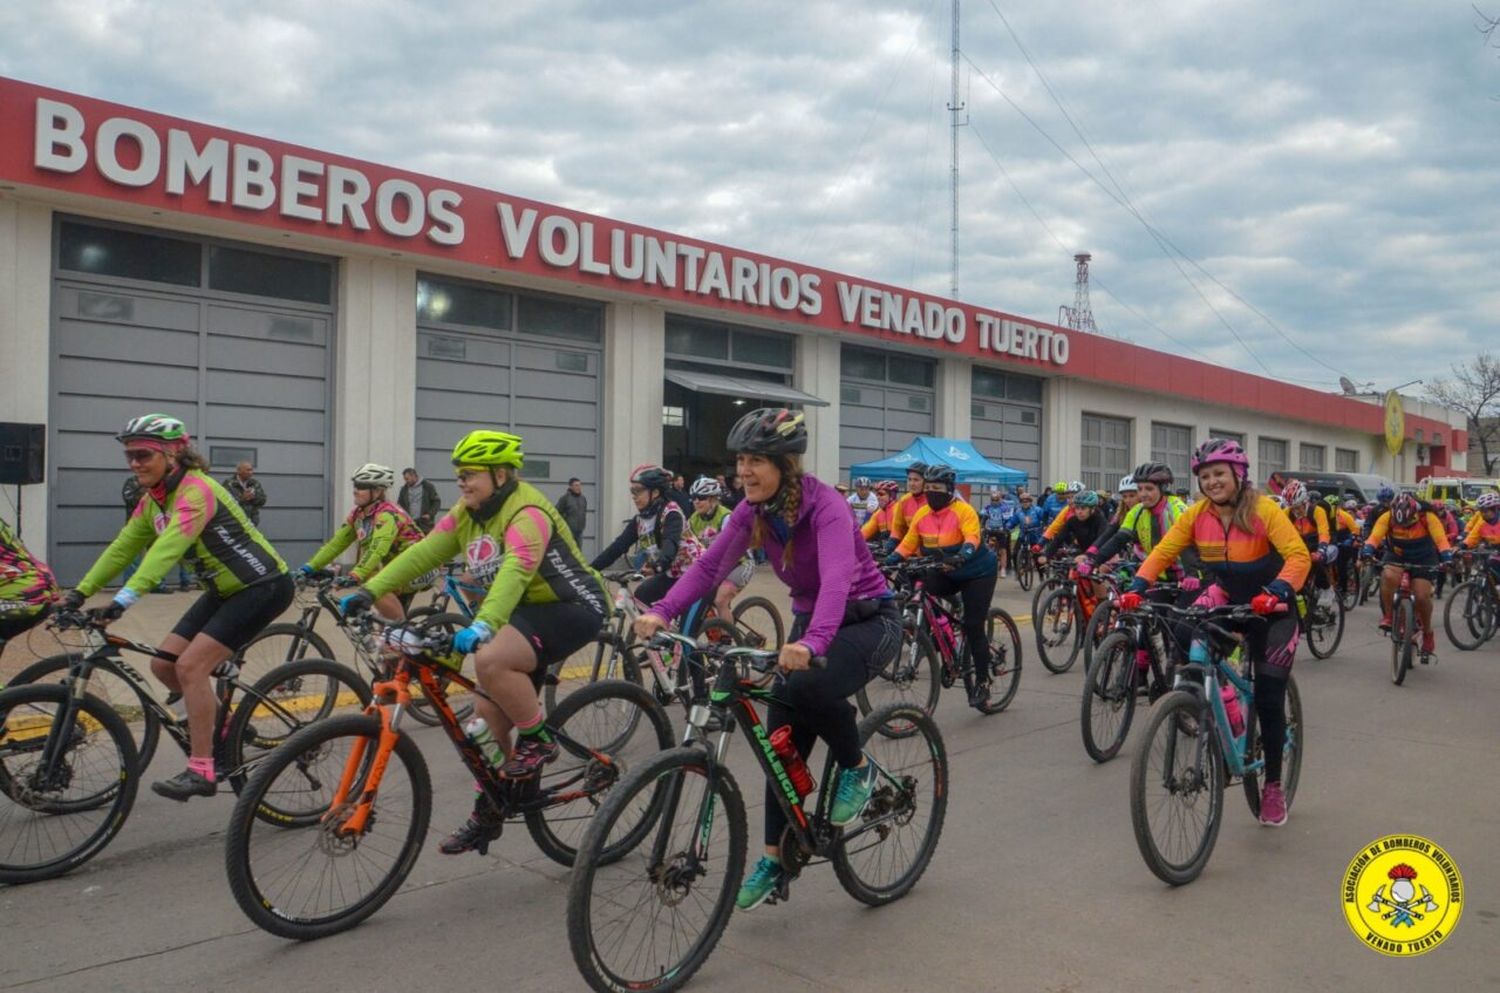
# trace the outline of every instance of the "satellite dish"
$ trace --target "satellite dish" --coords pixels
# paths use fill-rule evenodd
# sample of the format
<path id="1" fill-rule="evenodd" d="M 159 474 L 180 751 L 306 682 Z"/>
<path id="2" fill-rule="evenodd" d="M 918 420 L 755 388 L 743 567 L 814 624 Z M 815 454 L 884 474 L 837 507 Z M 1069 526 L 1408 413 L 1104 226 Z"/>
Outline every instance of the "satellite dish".
<path id="1" fill-rule="evenodd" d="M 1339 384 L 1342 390 L 1345 395 L 1354 395 L 1356 391 L 1355 384 L 1345 376 L 1339 376 Z"/>

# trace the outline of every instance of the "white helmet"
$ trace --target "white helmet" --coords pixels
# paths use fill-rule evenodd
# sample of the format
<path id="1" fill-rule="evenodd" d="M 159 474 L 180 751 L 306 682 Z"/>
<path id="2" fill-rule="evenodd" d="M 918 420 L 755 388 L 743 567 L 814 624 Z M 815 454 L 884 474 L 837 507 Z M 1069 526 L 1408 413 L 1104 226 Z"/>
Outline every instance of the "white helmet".
<path id="1" fill-rule="evenodd" d="M 701 476 L 691 484 L 690 496 L 695 499 L 718 497 L 722 496 L 722 489 L 715 478 Z"/>
<path id="2" fill-rule="evenodd" d="M 383 465 L 368 463 L 359 468 L 353 475 L 351 481 L 356 487 L 365 488 L 389 488 L 394 484 L 395 474 L 392 468 Z"/>
<path id="3" fill-rule="evenodd" d="M 1122 493 L 1127 492 L 1138 492 L 1138 487 L 1133 476 L 1128 475 L 1121 478 L 1117 487 L 1117 491 Z"/>

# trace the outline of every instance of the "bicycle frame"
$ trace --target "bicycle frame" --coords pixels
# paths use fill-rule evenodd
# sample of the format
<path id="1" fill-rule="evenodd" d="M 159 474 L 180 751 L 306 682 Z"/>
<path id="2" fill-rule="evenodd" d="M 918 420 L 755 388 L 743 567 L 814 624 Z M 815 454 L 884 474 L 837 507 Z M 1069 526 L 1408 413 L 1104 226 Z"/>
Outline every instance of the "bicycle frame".
<path id="1" fill-rule="evenodd" d="M 1242 676 L 1230 663 L 1235 650 L 1225 651 L 1226 645 L 1233 644 L 1238 648 L 1242 636 L 1204 618 L 1195 627 L 1188 660 L 1177 670 L 1173 688 L 1203 695 L 1215 727 L 1215 738 L 1230 776 L 1244 777 L 1248 773 L 1258 773 L 1264 769 L 1264 758 L 1247 761 L 1248 738 L 1251 725 L 1247 716 L 1244 720 L 1244 729 L 1237 736 L 1233 731 L 1221 691 L 1221 679 L 1233 687 L 1238 698 L 1242 714 L 1248 715 L 1253 711 L 1254 701 L 1253 679 Z M 1175 739 L 1169 739 L 1167 768 L 1172 768 Z M 1294 730 L 1288 726 L 1286 747 L 1295 747 Z"/>

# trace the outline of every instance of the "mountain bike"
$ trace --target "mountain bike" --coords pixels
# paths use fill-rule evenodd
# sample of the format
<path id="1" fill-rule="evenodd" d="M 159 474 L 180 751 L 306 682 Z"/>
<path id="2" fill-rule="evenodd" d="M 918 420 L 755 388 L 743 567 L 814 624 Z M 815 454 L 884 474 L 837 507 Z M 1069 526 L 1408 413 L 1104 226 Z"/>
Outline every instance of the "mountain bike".
<path id="1" fill-rule="evenodd" d="M 1066 562 L 1066 585 L 1057 586 L 1043 596 L 1033 614 L 1036 641 L 1041 662 L 1051 673 L 1060 674 L 1071 668 L 1084 644 L 1086 634 L 1092 646 L 1102 637 L 1115 611 L 1113 601 L 1118 595 L 1118 584 L 1114 577 L 1106 573 L 1099 573 L 1086 577 L 1080 576 L 1070 562 Z M 1090 624 L 1102 603 L 1107 613 L 1097 626 Z M 1095 595 L 1095 584 L 1105 587 L 1103 595 Z"/>
<path id="2" fill-rule="evenodd" d="M 1029 591 L 1037 577 L 1038 569 L 1032 549 L 1033 542 L 1018 534 L 1014 547 L 1013 561 L 1012 565 L 1018 583 L 1023 591 Z"/>
<path id="3" fill-rule="evenodd" d="M 144 676 L 122 658 L 122 651 L 171 659 L 153 647 L 109 633 L 99 613 L 58 612 L 50 622 L 60 630 L 82 632 L 92 650 L 37 662 L 0 693 L 0 792 L 9 803 L 0 802 L 0 883 L 32 882 L 64 874 L 101 852 L 123 826 L 163 729 L 188 756 L 190 744 L 187 722 L 158 700 Z M 365 705 L 371 690 L 347 668 L 331 660 L 308 659 L 275 668 L 250 685 L 242 681 L 231 661 L 216 672 L 213 756 L 217 781 L 240 793 L 252 769 L 271 750 L 300 728 L 332 716 L 342 708 Z M 251 815 L 275 820 L 284 814 L 272 801 L 252 806 Z M 42 669 L 61 660 L 66 667 Z"/>
<path id="4" fill-rule="evenodd" d="M 379 646 L 370 637 L 362 635 L 341 612 L 336 596 L 340 577 L 324 569 L 310 575 L 292 574 L 296 585 L 296 602 L 302 612 L 296 621 L 275 623 L 267 626 L 236 655 L 237 662 L 245 671 L 260 672 L 282 663 L 309 658 L 335 659 L 336 655 L 317 629 L 319 619 L 326 614 L 347 639 L 356 663 L 350 668 L 365 673 L 371 683 L 390 678 L 392 659 L 383 656 Z M 463 613 L 438 613 L 430 607 L 412 610 L 412 620 L 421 617 L 428 624 L 438 625 L 451 632 L 467 626 L 473 618 L 465 598 L 460 594 L 455 598 L 465 608 Z M 409 712 L 414 720 L 427 726 L 437 726 L 438 718 L 435 709 L 423 694 L 413 701 Z M 464 701 L 454 707 L 461 721 L 472 715 L 472 703 Z M 468 589 L 450 573 L 445 580 L 457 590 Z M 452 681 L 442 681 L 440 685 L 452 693 Z"/>
<path id="5" fill-rule="evenodd" d="M 932 716 L 942 689 L 961 682 L 967 698 L 974 688 L 973 658 L 965 639 L 961 603 L 932 595 L 925 587 L 922 576 L 936 564 L 957 563 L 958 559 L 916 560 L 889 568 L 893 586 L 911 591 L 903 606 L 903 641 L 896 658 L 883 667 L 878 675 L 855 693 L 860 713 L 867 715 L 890 703 L 909 703 Z M 986 617 L 986 634 L 991 652 L 991 696 L 979 710 L 991 715 L 1005 709 L 1017 693 L 1022 665 L 1021 642 L 1016 622 L 1002 608 L 991 608 Z"/>
<path id="6" fill-rule="evenodd" d="M 707 961 L 728 923 L 745 866 L 749 830 L 745 797 L 724 759 L 734 730 L 742 726 L 755 746 L 751 749 L 765 778 L 782 786 L 773 797 L 789 818 L 780 846 L 782 864 L 789 877 L 767 902 L 786 901 L 789 881 L 816 860 L 832 862 L 838 881 L 853 898 L 875 907 L 908 894 L 929 865 L 942 832 L 948 795 L 948 765 L 945 745 L 936 725 L 919 707 L 891 704 L 867 716 L 860 724 L 860 739 L 879 781 L 860 819 L 841 829 L 829 824 L 835 770 L 831 755 L 824 763 L 819 794 L 811 811 L 766 731 L 755 704 L 774 700 L 777 653 L 725 645 L 698 646 L 680 634 L 658 633 L 651 644 L 675 640 L 685 650 L 713 655 L 717 671 L 710 706 L 694 708 L 691 724 L 702 727 L 715 714 L 724 728 L 713 741 L 694 741 L 691 727 L 682 746 L 658 755 L 630 772 L 605 802 L 581 840 L 568 891 L 567 927 L 572 955 L 587 985 L 595 991 L 677 990 Z M 879 733 L 890 721 L 913 727 L 904 738 Z M 646 838 L 640 838 L 640 809 L 648 810 Z"/>
<path id="7" fill-rule="evenodd" d="M 1452 591 L 1444 608 L 1444 625 L 1449 640 L 1459 650 L 1472 651 L 1494 638 L 1500 627 L 1500 587 L 1487 563 L 1481 561 L 1473 570 L 1473 577 L 1459 585 Z M 1475 557 L 1472 552 L 1464 552 L 1463 557 L 1472 561 Z"/>
<path id="8" fill-rule="evenodd" d="M 573 864 L 584 825 L 628 770 L 672 745 L 671 726 L 661 706 L 639 686 L 617 681 L 598 681 L 567 696 L 545 722 L 562 752 L 538 777 L 522 780 L 504 779 L 463 729 L 441 686 L 448 679 L 478 695 L 484 692 L 455 668 L 464 658 L 452 650 L 452 636 L 438 624 L 388 627 L 384 640 L 398 655 L 391 678 L 375 685 L 375 702 L 363 713 L 323 721 L 291 737 L 256 770 L 236 804 L 226 834 L 226 867 L 233 898 L 251 921 L 271 934 L 301 940 L 320 938 L 352 928 L 387 903 L 411 871 L 427 834 L 434 790 L 422 752 L 403 726 L 412 701 L 413 682 L 422 687 L 465 768 L 484 797 L 506 820 L 521 819 L 545 856 L 562 865 Z M 270 797 L 295 812 L 280 825 L 255 817 L 256 807 Z M 655 813 L 648 806 L 622 843 L 626 849 L 647 835 Z M 363 613 L 357 624 L 369 631 L 376 622 Z M 606 851 L 605 859 L 622 855 L 623 849 Z"/>
<path id="9" fill-rule="evenodd" d="M 1414 655 L 1424 666 L 1436 661 L 1436 656 L 1421 650 L 1419 639 L 1421 634 L 1416 615 L 1416 597 L 1411 585 L 1413 571 L 1409 568 L 1403 568 L 1399 585 L 1393 593 L 1390 630 L 1392 678 L 1393 685 L 1401 686 L 1411 669 Z"/>
<path id="10" fill-rule="evenodd" d="M 1175 672 L 1173 690 L 1160 700 L 1132 761 L 1130 795 L 1131 820 L 1138 847 L 1148 867 L 1159 878 L 1172 885 L 1184 885 L 1200 876 L 1213 850 L 1222 821 L 1224 788 L 1233 777 L 1240 777 L 1249 808 L 1256 817 L 1260 811 L 1260 779 L 1265 767 L 1255 713 L 1253 678 L 1248 661 L 1236 666 L 1232 661 L 1242 637 L 1225 624 L 1269 623 L 1246 606 L 1167 608 L 1156 608 L 1195 625 L 1188 657 Z M 1295 797 L 1305 745 L 1303 713 L 1295 680 L 1289 674 L 1286 699 L 1287 727 L 1283 755 L 1282 784 L 1288 808 Z M 1230 688 L 1242 725 L 1235 729 L 1225 698 L 1224 688 Z"/>
<path id="11" fill-rule="evenodd" d="M 1323 564 L 1321 553 L 1313 553 L 1313 569 L 1326 569 L 1329 585 L 1328 590 L 1318 590 L 1315 583 L 1309 580 L 1298 595 L 1296 605 L 1301 631 L 1313 656 L 1319 659 L 1327 659 L 1337 651 L 1345 626 L 1345 605 L 1336 592 L 1337 582 L 1334 566 Z"/>
<path id="12" fill-rule="evenodd" d="M 1138 610 L 1118 612 L 1114 629 L 1105 635 L 1096 649 L 1086 671 L 1081 703 L 1080 725 L 1085 750 L 1094 761 L 1102 763 L 1116 757 L 1128 735 L 1140 690 L 1145 689 L 1149 705 L 1170 691 L 1178 653 L 1171 612 L 1157 608 L 1171 605 L 1180 587 L 1164 584 L 1153 587 L 1148 595 L 1158 599 L 1143 601 Z M 1140 653 L 1145 652 L 1147 665 L 1142 669 Z"/>

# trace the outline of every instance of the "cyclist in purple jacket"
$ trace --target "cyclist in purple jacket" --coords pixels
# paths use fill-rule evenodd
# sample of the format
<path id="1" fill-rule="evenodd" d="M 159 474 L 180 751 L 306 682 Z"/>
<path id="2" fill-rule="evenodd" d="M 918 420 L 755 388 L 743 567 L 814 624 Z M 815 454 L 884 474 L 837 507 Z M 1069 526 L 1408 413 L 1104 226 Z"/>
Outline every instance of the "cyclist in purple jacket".
<path id="1" fill-rule="evenodd" d="M 734 570 L 747 549 L 763 549 L 777 576 L 790 588 L 794 621 L 788 643 L 781 649 L 780 666 L 787 676 L 781 696 L 789 706 L 774 704 L 769 708 L 768 731 L 790 723 L 796 748 L 805 758 L 819 736 L 826 742 L 840 770 L 830 817 L 836 827 L 854 822 L 862 812 L 873 790 L 875 770 L 859 747 L 856 710 L 848 700 L 893 658 L 900 645 L 901 627 L 895 601 L 842 497 L 834 488 L 803 472 L 800 460 L 808 445 L 803 413 L 786 409 L 764 408 L 747 413 L 729 433 L 727 445 L 737 456 L 737 475 L 744 485 L 745 499 L 734 509 L 711 547 L 635 625 L 636 635 L 645 640 L 714 589 Z M 749 911 L 764 901 L 784 880 L 778 849 L 786 820 L 768 782 L 764 816 L 766 852 L 743 883 L 736 900 L 738 908 Z M 826 656 L 826 668 L 809 669 L 813 656 Z"/>

